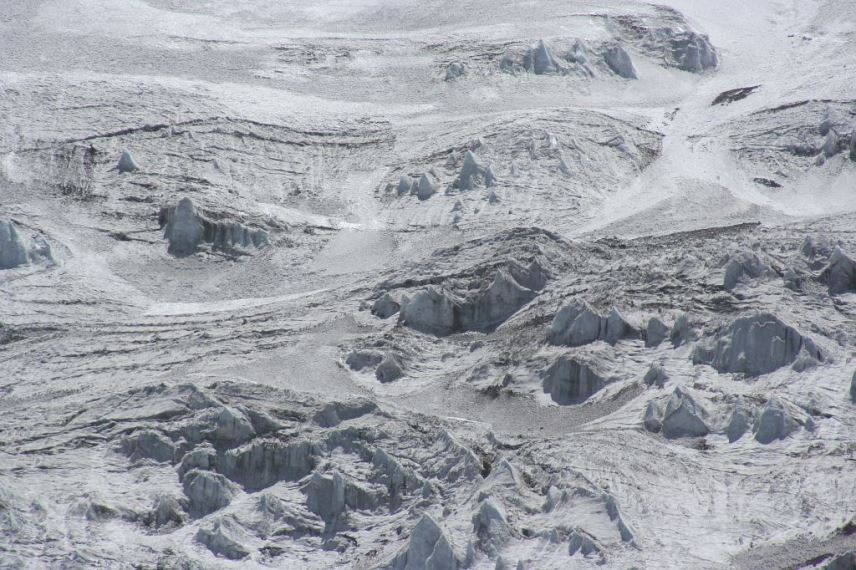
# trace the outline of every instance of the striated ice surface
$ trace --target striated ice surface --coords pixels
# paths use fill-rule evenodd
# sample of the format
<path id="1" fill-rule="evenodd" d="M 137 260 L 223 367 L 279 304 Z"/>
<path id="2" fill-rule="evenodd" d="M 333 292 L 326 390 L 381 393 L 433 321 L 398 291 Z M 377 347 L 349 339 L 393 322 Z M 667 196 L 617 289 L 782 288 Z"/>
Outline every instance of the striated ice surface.
<path id="1" fill-rule="evenodd" d="M 749 376 L 765 374 L 792 363 L 803 350 L 811 357 L 822 361 L 822 355 L 810 338 L 804 336 L 793 327 L 785 323 L 770 313 L 759 313 L 735 319 L 730 325 L 722 327 L 713 338 L 697 346 L 693 354 L 693 362 L 697 364 L 708 364 L 721 372 L 743 373 Z"/>
<path id="2" fill-rule="evenodd" d="M 6 0 L 0 3 L 0 465 L 0 568 L 477 570 L 851 568 L 856 547 L 856 407 L 856 89 L 853 82 L 856 4 L 843 0 L 789 2 L 584 0 L 492 1 Z"/>

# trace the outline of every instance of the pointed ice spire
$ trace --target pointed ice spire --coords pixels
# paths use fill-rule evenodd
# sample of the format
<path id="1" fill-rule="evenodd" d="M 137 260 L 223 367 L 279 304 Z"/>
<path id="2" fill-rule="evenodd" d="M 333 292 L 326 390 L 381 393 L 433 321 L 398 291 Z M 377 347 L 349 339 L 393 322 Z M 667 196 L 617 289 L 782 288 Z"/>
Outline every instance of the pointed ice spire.
<path id="1" fill-rule="evenodd" d="M 203 238 L 204 227 L 196 209 L 190 198 L 184 197 L 178 203 L 174 210 L 167 216 L 168 222 L 165 228 L 165 237 L 169 242 L 168 251 L 175 255 L 182 256 L 194 253 Z"/>
<path id="2" fill-rule="evenodd" d="M 851 132 L 850 138 L 849 149 L 849 156 L 852 161 L 856 161 L 856 128 Z"/>
<path id="3" fill-rule="evenodd" d="M 573 62 L 579 64 L 584 64 L 588 62 L 587 51 L 586 44 L 579 39 L 576 39 L 568 54 L 568 59 Z"/>
<path id="4" fill-rule="evenodd" d="M 425 200 L 431 197 L 436 191 L 436 185 L 431 176 L 427 173 L 423 173 L 418 182 L 417 198 L 420 200 Z"/>
<path id="5" fill-rule="evenodd" d="M 490 166 L 485 169 L 484 178 L 485 186 L 489 187 L 493 186 L 496 182 L 496 177 L 492 170 Z"/>
<path id="6" fill-rule="evenodd" d="M 560 154 L 559 159 L 559 167 L 562 173 L 563 173 L 567 176 L 570 176 L 572 172 L 570 167 L 565 159 L 564 155 Z"/>
<path id="7" fill-rule="evenodd" d="M 495 176 L 489 167 L 485 167 L 480 161 L 478 157 L 471 151 L 467 151 L 462 167 L 456 182 L 456 187 L 461 190 L 470 190 L 480 185 L 491 186 L 495 181 Z"/>
<path id="8" fill-rule="evenodd" d="M 126 148 L 122 154 L 117 165 L 117 168 L 120 173 L 131 172 L 135 171 L 139 169 L 139 167 L 130 153 Z"/>
<path id="9" fill-rule="evenodd" d="M 839 137 L 836 131 L 831 127 L 827 132 L 824 144 L 822 148 L 823 154 L 828 158 L 834 156 L 838 151 L 839 141 Z"/>
<path id="10" fill-rule="evenodd" d="M 557 73 L 559 67 L 552 55 L 547 45 L 543 39 L 539 39 L 530 49 L 527 65 L 528 69 L 538 75 L 543 74 Z"/>
<path id="11" fill-rule="evenodd" d="M 637 79 L 637 73 L 629 55 L 621 46 L 615 45 L 605 52 L 604 58 L 609 67 L 619 76 L 628 79 Z"/>
<path id="12" fill-rule="evenodd" d="M 8 220 L 0 220 L 0 269 L 7 269 L 26 264 L 28 260 L 25 248 L 18 235 L 13 223 Z"/>
<path id="13" fill-rule="evenodd" d="M 400 196 L 404 195 L 411 191 L 413 184 L 413 180 L 407 175 L 401 175 L 399 181 L 397 188 L 397 194 Z"/>

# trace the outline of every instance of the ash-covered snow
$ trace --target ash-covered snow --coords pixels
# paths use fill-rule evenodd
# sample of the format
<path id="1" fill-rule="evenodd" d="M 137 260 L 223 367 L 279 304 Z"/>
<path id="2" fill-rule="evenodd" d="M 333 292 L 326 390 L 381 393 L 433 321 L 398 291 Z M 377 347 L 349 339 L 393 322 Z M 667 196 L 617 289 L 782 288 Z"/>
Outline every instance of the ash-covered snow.
<path id="1" fill-rule="evenodd" d="M 0 3 L 0 422 L 0 568 L 285 568 L 289 569 L 852 568 L 856 551 L 856 358 L 856 55 L 856 6 L 845 0 L 788 2 L 587 0 L 473 1 L 6 0 Z"/>

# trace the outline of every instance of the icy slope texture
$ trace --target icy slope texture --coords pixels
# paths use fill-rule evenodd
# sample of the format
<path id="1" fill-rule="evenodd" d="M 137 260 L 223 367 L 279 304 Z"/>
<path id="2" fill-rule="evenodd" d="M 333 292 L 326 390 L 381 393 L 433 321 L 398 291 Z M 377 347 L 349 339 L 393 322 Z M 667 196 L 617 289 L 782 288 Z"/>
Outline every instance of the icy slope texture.
<path id="1" fill-rule="evenodd" d="M 853 557 L 856 296 L 856 93 L 853 86 L 856 8 L 843 0 L 771 2 L 669 0 L 662 6 L 627 0 L 297 2 L 202 0 L 10 0 L 0 3 L 0 116 L 0 568 L 385 568 L 389 569 L 748 568 L 850 567 Z"/>
<path id="2" fill-rule="evenodd" d="M 640 126 L 638 118 L 627 116 L 617 119 L 607 114 L 569 109 L 559 112 L 546 110 L 509 112 L 486 121 L 456 121 L 443 127 L 441 134 L 426 141 L 407 142 L 407 162 L 395 164 L 378 193 L 378 199 L 390 209 L 390 224 L 434 223 L 451 224 L 472 230 L 487 226 L 493 228 L 531 223 L 563 227 L 571 224 L 575 217 L 582 215 L 597 201 L 644 170 L 660 152 L 660 135 Z"/>

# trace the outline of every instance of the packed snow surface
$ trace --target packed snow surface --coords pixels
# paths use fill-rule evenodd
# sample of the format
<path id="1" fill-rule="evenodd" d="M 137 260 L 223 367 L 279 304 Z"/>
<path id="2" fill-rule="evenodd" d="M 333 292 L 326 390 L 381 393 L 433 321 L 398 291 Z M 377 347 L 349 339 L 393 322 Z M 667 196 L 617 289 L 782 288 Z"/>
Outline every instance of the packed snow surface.
<path id="1" fill-rule="evenodd" d="M 537 0 L 354 0 L 3 0 L 0 14 L 0 568 L 322 569 L 851 568 L 856 560 L 856 100 L 856 4 L 848 0 Z"/>

